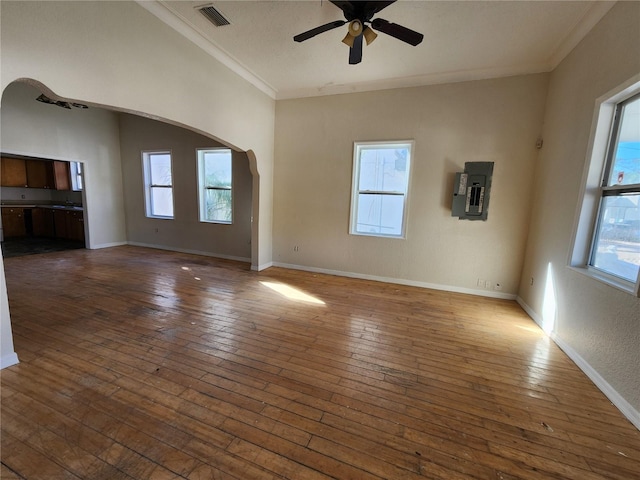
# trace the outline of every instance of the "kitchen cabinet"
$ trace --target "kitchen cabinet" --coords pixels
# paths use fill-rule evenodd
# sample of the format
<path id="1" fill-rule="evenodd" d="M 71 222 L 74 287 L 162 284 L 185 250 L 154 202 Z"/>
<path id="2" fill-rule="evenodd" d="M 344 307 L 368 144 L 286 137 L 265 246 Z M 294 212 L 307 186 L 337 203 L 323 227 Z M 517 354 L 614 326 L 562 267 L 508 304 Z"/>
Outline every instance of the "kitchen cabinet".
<path id="1" fill-rule="evenodd" d="M 26 228 L 25 217 L 23 208 L 13 208 L 5 207 L 1 208 L 1 212 L 3 231 L 4 237 L 18 237 L 26 235 Z"/>
<path id="2" fill-rule="evenodd" d="M 84 223 L 83 212 L 75 211 L 71 211 L 68 219 L 67 226 L 67 231 L 68 239 L 81 242 L 85 242 L 84 229 Z"/>
<path id="3" fill-rule="evenodd" d="M 30 188 L 35 188 L 50 189 L 54 188 L 54 178 L 52 162 L 37 160 L 26 160 L 27 184 Z"/>
<path id="4" fill-rule="evenodd" d="M 10 158 L 2 157 L 0 160 L 0 183 L 2 186 L 13 187 L 27 187 L 27 178 L 26 165 L 23 159 Z"/>
<path id="5" fill-rule="evenodd" d="M 53 213 L 55 237 L 65 239 L 84 242 L 84 223 L 83 212 L 79 211 L 65 210 L 54 210 Z"/>
<path id="6" fill-rule="evenodd" d="M 52 164 L 53 170 L 54 186 L 56 190 L 71 190 L 70 179 L 70 166 L 69 162 L 57 161 L 53 161 Z"/>
<path id="7" fill-rule="evenodd" d="M 67 217 L 69 212 L 65 210 L 54 210 L 53 213 L 54 223 L 55 237 L 60 238 L 67 239 Z"/>
<path id="8" fill-rule="evenodd" d="M 44 208 L 34 208 L 32 211 L 32 219 L 33 235 L 36 237 L 55 237 L 54 220 L 54 214 L 53 210 Z"/>
<path id="9" fill-rule="evenodd" d="M 0 185 L 10 187 L 23 187 L 47 189 L 67 190 L 71 190 L 70 171 L 70 163 L 63 161 L 52 161 L 32 159 L 12 158 L 2 157 L 0 162 L 1 167 Z"/>

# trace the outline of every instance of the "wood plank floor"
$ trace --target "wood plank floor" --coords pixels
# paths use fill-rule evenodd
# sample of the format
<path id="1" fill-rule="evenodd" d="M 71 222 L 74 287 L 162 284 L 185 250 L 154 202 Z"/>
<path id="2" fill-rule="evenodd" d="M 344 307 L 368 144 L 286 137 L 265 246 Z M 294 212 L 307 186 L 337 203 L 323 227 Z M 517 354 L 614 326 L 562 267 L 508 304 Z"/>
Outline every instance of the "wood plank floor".
<path id="1" fill-rule="evenodd" d="M 5 259 L 5 266 L 15 345 L 21 363 L 1 371 L 1 479 L 312 479 L 640 479 L 640 434 L 569 359 L 546 338 L 515 302 L 274 268 L 256 274 L 241 263 L 135 247 L 119 247 L 95 251 L 81 250 Z"/>

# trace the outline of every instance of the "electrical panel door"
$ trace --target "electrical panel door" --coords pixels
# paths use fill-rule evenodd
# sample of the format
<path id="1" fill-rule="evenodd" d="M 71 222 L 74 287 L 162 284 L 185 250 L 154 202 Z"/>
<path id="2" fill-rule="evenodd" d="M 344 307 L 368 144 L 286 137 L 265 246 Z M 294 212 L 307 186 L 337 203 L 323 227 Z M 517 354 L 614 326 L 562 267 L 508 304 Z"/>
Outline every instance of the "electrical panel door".
<path id="1" fill-rule="evenodd" d="M 452 205 L 452 216 L 456 216 L 460 219 L 475 220 L 486 220 L 488 211 L 489 200 L 493 168 L 494 162 L 466 162 L 464 172 L 458 172 L 456 173 Z"/>

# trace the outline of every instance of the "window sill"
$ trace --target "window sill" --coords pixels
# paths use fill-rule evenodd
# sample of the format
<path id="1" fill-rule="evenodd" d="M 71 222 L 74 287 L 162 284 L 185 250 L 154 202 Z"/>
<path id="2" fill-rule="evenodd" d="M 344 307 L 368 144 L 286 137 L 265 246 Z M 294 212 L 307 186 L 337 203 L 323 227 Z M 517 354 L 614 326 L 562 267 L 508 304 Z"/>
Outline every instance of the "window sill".
<path id="1" fill-rule="evenodd" d="M 353 232 L 349 232 L 350 235 L 358 236 L 363 237 L 372 237 L 376 238 L 395 239 L 405 240 L 407 238 L 403 235 L 387 235 L 376 233 L 367 233 Z"/>
<path id="2" fill-rule="evenodd" d="M 204 224 L 221 225 L 231 225 L 234 223 L 231 221 L 227 221 L 209 220 L 199 220 L 199 222 Z"/>
<path id="3" fill-rule="evenodd" d="M 637 297 L 639 296 L 637 286 L 632 283 L 604 273 L 585 267 L 570 266 L 569 268 L 578 273 L 615 288 L 633 296 Z"/>

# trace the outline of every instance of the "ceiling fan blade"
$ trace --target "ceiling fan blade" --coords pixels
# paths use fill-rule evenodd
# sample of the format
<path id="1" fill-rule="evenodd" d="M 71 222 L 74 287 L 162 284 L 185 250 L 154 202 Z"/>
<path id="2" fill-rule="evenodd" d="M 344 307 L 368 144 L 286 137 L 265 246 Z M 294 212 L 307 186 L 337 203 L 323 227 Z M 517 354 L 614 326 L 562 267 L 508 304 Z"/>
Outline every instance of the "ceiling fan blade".
<path id="1" fill-rule="evenodd" d="M 371 23 L 371 27 L 379 31 L 387 34 L 404 42 L 415 46 L 422 42 L 424 36 L 420 33 L 398 24 L 392 23 L 380 18 L 376 18 Z"/>
<path id="2" fill-rule="evenodd" d="M 353 46 L 350 48 L 349 59 L 349 64 L 357 64 L 361 62 L 362 58 L 363 35 L 359 35 L 355 37 Z"/>
<path id="3" fill-rule="evenodd" d="M 317 27 L 297 35 L 293 37 L 294 41 L 301 42 L 309 39 L 319 34 L 339 27 L 345 24 L 347 22 L 343 20 L 338 20 Z"/>

